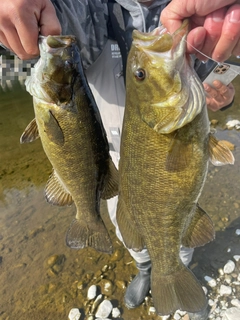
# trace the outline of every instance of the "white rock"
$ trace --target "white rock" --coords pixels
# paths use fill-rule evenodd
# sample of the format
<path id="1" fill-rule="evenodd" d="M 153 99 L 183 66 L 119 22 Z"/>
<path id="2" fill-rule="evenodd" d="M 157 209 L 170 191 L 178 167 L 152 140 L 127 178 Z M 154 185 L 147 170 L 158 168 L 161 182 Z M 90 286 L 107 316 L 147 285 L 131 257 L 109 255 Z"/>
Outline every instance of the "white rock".
<path id="1" fill-rule="evenodd" d="M 121 313 L 120 314 L 120 310 L 116 307 L 112 309 L 112 317 L 115 318 L 119 317 Z"/>
<path id="2" fill-rule="evenodd" d="M 228 129 L 230 129 L 234 128 L 234 127 L 239 125 L 240 123 L 240 121 L 238 120 L 231 120 L 227 122 L 226 125 Z"/>
<path id="3" fill-rule="evenodd" d="M 106 300 L 102 301 L 98 308 L 95 316 L 101 318 L 106 319 L 110 314 L 113 308 L 112 304 L 109 300 Z"/>
<path id="4" fill-rule="evenodd" d="M 180 320 L 182 318 L 180 314 L 179 313 L 175 313 L 174 316 L 174 320 Z"/>
<path id="5" fill-rule="evenodd" d="M 240 235 L 240 229 L 237 229 L 235 233 L 237 234 L 235 235 Z"/>
<path id="6" fill-rule="evenodd" d="M 211 307 L 216 303 L 211 299 L 209 299 L 208 302 L 209 306 L 211 306 Z"/>
<path id="7" fill-rule="evenodd" d="M 225 274 L 229 274 L 233 272 L 235 268 L 235 263 L 231 260 L 229 260 L 225 265 L 223 269 L 223 270 Z"/>
<path id="8" fill-rule="evenodd" d="M 240 300 L 238 299 L 232 299 L 231 302 L 232 305 L 240 309 Z"/>
<path id="9" fill-rule="evenodd" d="M 149 312 L 148 310 L 149 315 L 155 313 L 156 313 L 156 311 L 155 307 L 151 306 L 150 308 L 149 306 Z"/>
<path id="10" fill-rule="evenodd" d="M 227 309 L 224 314 L 222 320 L 236 320 L 240 319 L 240 309 L 235 307 L 234 307 Z"/>
<path id="11" fill-rule="evenodd" d="M 205 294 L 206 296 L 208 292 L 208 291 L 206 287 L 204 285 L 202 288 Z"/>
<path id="12" fill-rule="evenodd" d="M 79 320 L 81 316 L 81 314 L 79 310 L 80 309 L 74 308 L 72 309 L 71 309 L 68 316 L 69 320 Z"/>
<path id="13" fill-rule="evenodd" d="M 215 287 L 217 285 L 216 280 L 208 276 L 205 276 L 204 278 L 210 287 Z"/>
<path id="14" fill-rule="evenodd" d="M 163 316 L 162 317 L 161 316 L 162 320 L 167 320 L 172 316 L 168 315 Z"/>
<path id="15" fill-rule="evenodd" d="M 91 285 L 88 290 L 87 294 L 87 298 L 88 300 L 92 300 L 96 297 L 97 293 L 97 286 L 95 285 Z"/>
<path id="16" fill-rule="evenodd" d="M 235 255 L 232 257 L 236 260 L 234 261 L 239 261 L 240 259 L 240 255 Z"/>
<path id="17" fill-rule="evenodd" d="M 226 295 L 230 295 L 232 292 L 232 288 L 229 286 L 221 285 L 220 288 L 219 292 L 221 296 Z"/>

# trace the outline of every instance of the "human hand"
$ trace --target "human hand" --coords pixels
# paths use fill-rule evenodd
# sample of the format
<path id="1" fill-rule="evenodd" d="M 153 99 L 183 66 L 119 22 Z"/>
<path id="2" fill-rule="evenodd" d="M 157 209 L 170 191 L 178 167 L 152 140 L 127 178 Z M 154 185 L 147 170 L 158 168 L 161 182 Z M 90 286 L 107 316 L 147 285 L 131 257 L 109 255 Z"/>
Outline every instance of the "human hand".
<path id="1" fill-rule="evenodd" d="M 240 56 L 240 1 L 232 0 L 220 0 L 216 1 L 202 0 L 172 0 L 170 4 L 163 10 L 160 18 L 162 23 L 171 34 L 181 26 L 182 21 L 186 18 L 190 18 L 190 31 L 187 38 L 187 53 L 195 53 L 200 60 L 206 60 L 206 56 L 211 57 L 218 62 L 222 62 L 229 58 L 231 55 Z M 205 57 L 195 50 L 195 48 L 204 53 Z"/>
<path id="2" fill-rule="evenodd" d="M 39 33 L 45 36 L 50 35 L 56 35 L 61 33 L 61 27 L 54 8 L 50 0 L 1 0 L 0 21 L 0 43 L 1 43 L 12 51 L 21 59 L 30 59 L 39 55 L 38 40 Z"/>
<path id="3" fill-rule="evenodd" d="M 235 93 L 235 89 L 231 82 L 228 86 L 226 86 L 221 82 L 217 80 L 215 80 L 214 82 L 213 80 L 213 85 L 211 86 L 205 83 L 203 83 L 205 91 L 206 91 L 206 100 L 207 106 L 210 110 L 215 111 L 216 111 L 224 107 L 230 105 L 233 100 Z"/>

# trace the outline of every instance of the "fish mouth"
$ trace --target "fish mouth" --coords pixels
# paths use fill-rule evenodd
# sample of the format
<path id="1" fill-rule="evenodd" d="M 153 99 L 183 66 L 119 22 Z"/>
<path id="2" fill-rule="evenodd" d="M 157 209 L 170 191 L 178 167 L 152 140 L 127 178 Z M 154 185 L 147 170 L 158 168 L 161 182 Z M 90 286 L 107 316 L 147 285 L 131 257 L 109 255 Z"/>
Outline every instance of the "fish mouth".
<path id="1" fill-rule="evenodd" d="M 147 33 L 140 32 L 136 30 L 133 31 L 133 43 L 136 47 L 140 48 L 151 55 L 157 54 L 162 55 L 169 58 L 175 58 L 176 52 L 179 55 L 184 55 L 185 51 L 186 44 L 185 43 L 187 35 L 189 31 L 189 23 L 188 19 L 185 19 L 182 24 L 182 26 L 174 33 L 171 35 L 163 25 L 156 28 L 151 32 Z"/>
<path id="2" fill-rule="evenodd" d="M 59 54 L 59 51 L 62 51 L 67 48 L 73 45 L 74 44 L 76 44 L 76 37 L 72 35 L 64 36 L 54 36 L 50 35 L 46 37 L 42 36 L 39 36 L 39 46 L 41 53 L 49 53 L 53 55 L 58 54 Z"/>

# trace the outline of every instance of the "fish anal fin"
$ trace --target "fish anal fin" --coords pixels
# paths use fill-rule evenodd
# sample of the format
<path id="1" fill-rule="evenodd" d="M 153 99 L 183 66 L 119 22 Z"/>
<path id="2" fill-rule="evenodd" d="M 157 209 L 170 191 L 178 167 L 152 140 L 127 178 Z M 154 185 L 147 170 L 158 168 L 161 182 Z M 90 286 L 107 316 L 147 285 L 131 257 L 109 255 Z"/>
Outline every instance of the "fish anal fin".
<path id="1" fill-rule="evenodd" d="M 109 199 L 117 195 L 118 193 L 118 179 L 119 181 L 118 171 L 113 162 L 111 158 L 109 160 L 109 169 L 107 174 L 105 178 L 103 190 L 101 196 L 101 198 L 105 200 L 108 199 Z"/>
<path id="2" fill-rule="evenodd" d="M 128 210 L 125 205 L 123 201 L 120 196 L 118 201 L 117 208 L 117 222 L 125 245 L 128 249 L 132 249 L 136 252 L 140 251 L 145 248 L 145 244 L 143 239 L 136 229 L 134 220 L 130 217 Z"/>
<path id="3" fill-rule="evenodd" d="M 61 182 L 55 171 L 53 171 L 53 172 L 49 179 L 45 188 L 45 194 L 46 200 L 50 203 L 54 205 L 64 206 L 67 205 L 71 205 L 73 202 L 72 196 L 69 193 L 65 188 Z"/>
<path id="4" fill-rule="evenodd" d="M 191 143 L 187 143 L 182 141 L 178 139 L 173 139 L 170 147 L 168 153 L 166 160 L 166 164 L 165 167 L 167 171 L 172 172 L 179 172 L 187 168 L 189 164 L 189 159 L 191 159 L 193 154 L 193 147 Z"/>
<path id="5" fill-rule="evenodd" d="M 178 309 L 193 313 L 199 312 L 203 310 L 207 307 L 207 300 L 205 296 L 204 292 L 200 284 L 196 278 L 190 270 L 183 265 L 181 265 L 180 269 L 172 274 L 166 275 L 162 275 L 159 271 L 159 267 L 155 267 L 153 263 L 151 274 L 151 293 L 153 298 L 153 302 L 157 312 L 160 315 L 167 315 L 172 314 Z"/>
<path id="6" fill-rule="evenodd" d="M 220 166 L 228 164 L 234 164 L 235 160 L 235 159 L 232 153 L 227 144 L 225 141 L 218 140 L 211 134 L 210 133 L 209 140 L 209 150 L 210 160 L 212 164 L 216 166 Z"/>
<path id="7" fill-rule="evenodd" d="M 20 142 L 21 144 L 25 143 L 29 143 L 34 141 L 39 138 L 38 126 L 37 125 L 35 117 L 29 124 L 24 131 L 20 138 Z"/>
<path id="8" fill-rule="evenodd" d="M 182 239 L 182 245 L 186 247 L 192 248 L 202 246 L 211 241 L 215 238 L 215 234 L 214 227 L 213 223 L 211 219 L 203 209 L 197 205 L 195 213 L 185 234 Z"/>
<path id="9" fill-rule="evenodd" d="M 112 243 L 107 231 L 103 223 L 99 221 L 96 228 L 92 228 L 92 226 L 87 224 L 85 221 L 78 219 L 74 219 L 71 224 L 67 232 L 66 239 L 66 243 L 70 248 L 75 249 L 82 249 L 86 247 L 91 247 L 100 252 L 111 254 L 113 250 L 112 249 Z"/>

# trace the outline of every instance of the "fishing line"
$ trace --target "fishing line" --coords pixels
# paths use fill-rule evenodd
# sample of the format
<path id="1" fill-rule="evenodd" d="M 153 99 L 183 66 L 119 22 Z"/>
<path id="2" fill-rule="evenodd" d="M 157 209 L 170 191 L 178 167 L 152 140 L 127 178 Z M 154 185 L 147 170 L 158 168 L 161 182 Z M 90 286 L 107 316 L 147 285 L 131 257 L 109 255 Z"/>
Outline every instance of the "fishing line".
<path id="1" fill-rule="evenodd" d="M 202 52 L 192 45 L 185 39 L 184 41 L 196 51 L 205 57 L 217 63 L 219 65 L 217 66 L 221 66 L 224 64 L 220 62 L 219 62 L 208 56 Z M 239 75 L 240 73 L 233 69 L 231 70 L 237 75 Z M 240 58 L 240 56 L 237 56 L 237 58 Z M 201 62 L 205 63 L 204 61 Z"/>

